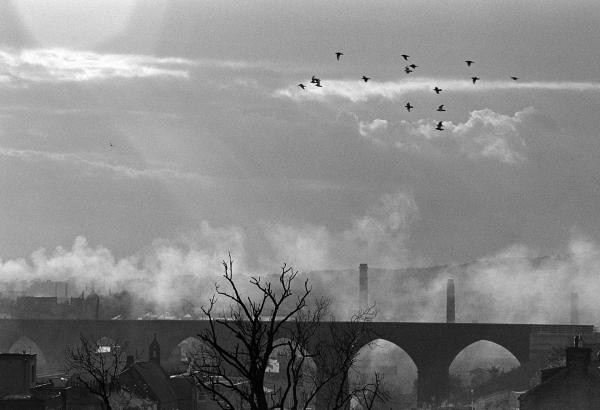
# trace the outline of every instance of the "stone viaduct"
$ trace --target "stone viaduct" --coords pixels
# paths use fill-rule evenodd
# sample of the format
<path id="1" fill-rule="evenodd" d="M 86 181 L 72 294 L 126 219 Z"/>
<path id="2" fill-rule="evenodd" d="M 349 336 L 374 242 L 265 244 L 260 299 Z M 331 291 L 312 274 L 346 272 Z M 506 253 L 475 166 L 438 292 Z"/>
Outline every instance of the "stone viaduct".
<path id="1" fill-rule="evenodd" d="M 370 337 L 364 339 L 358 349 L 375 339 L 384 339 L 403 349 L 412 359 L 418 370 L 418 403 L 438 402 L 447 396 L 449 384 L 449 367 L 457 354 L 473 343 L 484 340 L 498 344 L 510 351 L 522 365 L 536 358 L 533 340 L 548 339 L 547 346 L 556 345 L 564 346 L 569 338 L 577 334 L 593 334 L 593 326 L 579 325 L 490 324 L 478 323 L 423 323 L 369 322 Z M 80 333 L 98 338 L 107 337 L 113 340 L 128 344 L 129 353 L 146 356 L 147 348 L 155 333 L 160 344 L 163 358 L 176 350 L 181 342 L 196 335 L 207 327 L 208 321 L 162 320 L 148 321 L 134 320 L 30 320 L 0 319 L 0 352 L 26 350 L 36 353 L 47 369 L 63 369 L 65 347 L 78 345 Z M 349 326 L 349 322 L 336 322 L 335 326 Z"/>

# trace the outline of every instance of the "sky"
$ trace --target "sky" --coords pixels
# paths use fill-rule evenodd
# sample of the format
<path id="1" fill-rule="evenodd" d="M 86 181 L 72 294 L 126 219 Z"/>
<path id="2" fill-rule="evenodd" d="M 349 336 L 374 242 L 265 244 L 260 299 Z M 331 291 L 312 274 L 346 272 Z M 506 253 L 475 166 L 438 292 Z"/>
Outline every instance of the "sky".
<path id="1" fill-rule="evenodd" d="M 594 1 L 465 1 L 251 1 L 19 0 L 0 3 L 0 258 L 5 276 L 54 272 L 69 274 L 91 265 L 98 276 L 117 275 L 125 263 L 142 272 L 147 265 L 187 273 L 203 269 L 220 269 L 219 262 L 228 251 L 247 269 L 277 269 L 284 261 L 304 270 L 356 267 L 362 261 L 378 267 L 426 266 L 468 262 L 520 250 L 519 255 L 565 255 L 581 249 L 596 255 L 600 238 L 600 139 L 597 120 L 600 104 L 599 4 Z M 310 84 L 312 74 L 322 79 L 322 89 Z M 403 71 L 409 63 L 419 65 L 412 74 Z M 415 107 L 410 113 L 403 107 L 407 101 Z M 434 85 L 444 89 L 438 96 L 432 90 Z M 433 129 L 442 120 L 444 131 Z M 338 62 L 334 52 L 345 53 Z M 447 112 L 435 111 L 443 103 Z"/>

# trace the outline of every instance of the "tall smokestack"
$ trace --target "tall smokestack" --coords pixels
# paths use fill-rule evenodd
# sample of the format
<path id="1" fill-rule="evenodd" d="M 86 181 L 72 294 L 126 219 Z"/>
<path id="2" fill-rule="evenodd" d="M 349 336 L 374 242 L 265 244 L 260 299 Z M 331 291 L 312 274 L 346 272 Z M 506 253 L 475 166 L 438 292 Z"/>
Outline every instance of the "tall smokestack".
<path id="1" fill-rule="evenodd" d="M 573 325 L 578 325 L 579 323 L 578 310 L 578 293 L 573 291 L 571 294 L 570 318 L 570 324 Z"/>
<path id="2" fill-rule="evenodd" d="M 368 308 L 368 265 L 365 263 L 359 265 L 359 308 L 363 310 Z"/>
<path id="3" fill-rule="evenodd" d="M 446 309 L 447 319 L 447 323 L 455 323 L 455 288 L 453 279 L 448 279 L 447 284 L 447 305 Z"/>

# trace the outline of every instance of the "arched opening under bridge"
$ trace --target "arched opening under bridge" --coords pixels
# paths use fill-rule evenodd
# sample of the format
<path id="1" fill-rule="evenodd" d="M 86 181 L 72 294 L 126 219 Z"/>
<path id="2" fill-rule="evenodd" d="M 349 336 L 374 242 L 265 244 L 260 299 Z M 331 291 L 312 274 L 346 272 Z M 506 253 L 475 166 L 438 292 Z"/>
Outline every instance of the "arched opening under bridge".
<path id="1" fill-rule="evenodd" d="M 191 336 L 186 338 L 177 344 L 177 345 L 170 353 L 166 360 L 163 360 L 163 366 L 169 374 L 183 373 L 189 370 L 190 363 L 197 359 L 202 353 L 203 342 L 199 338 Z"/>
<path id="2" fill-rule="evenodd" d="M 38 375 L 43 375 L 52 371 L 53 370 L 48 368 L 48 364 L 46 358 L 44 354 L 37 344 L 32 340 L 26 336 L 22 336 L 16 341 L 12 344 L 8 351 L 10 353 L 19 353 L 36 354 L 36 371 Z"/>
<path id="3" fill-rule="evenodd" d="M 103 336 L 95 342 L 96 344 L 97 349 L 96 353 L 111 353 L 112 350 L 117 347 L 115 341 L 111 338 L 107 336 Z"/>
<path id="4" fill-rule="evenodd" d="M 456 355 L 449 368 L 450 377 L 449 402 L 455 405 L 467 405 L 497 392 L 511 390 L 522 390 L 528 388 L 528 382 L 529 376 L 524 368 L 522 369 L 519 360 L 506 348 L 496 343 L 486 340 L 480 340 L 469 345 L 463 349 Z"/>
<path id="5" fill-rule="evenodd" d="M 295 389 L 302 405 L 307 402 L 312 403 L 316 402 L 316 398 L 311 398 L 315 390 L 315 383 L 314 382 L 317 370 L 316 365 L 309 352 L 295 346 L 292 340 L 285 338 L 279 338 L 274 343 L 275 348 L 269 358 L 269 362 L 264 380 L 264 390 L 273 395 L 273 400 L 280 401 L 287 388 Z M 286 397 L 285 403 L 291 403 L 293 394 L 293 390 L 288 390 Z"/>
<path id="6" fill-rule="evenodd" d="M 404 409 L 410 409 L 416 407 L 417 396 L 416 398 L 417 367 L 411 357 L 401 348 L 397 345 L 384 339 L 377 339 L 362 347 L 358 352 L 355 368 L 350 370 L 349 379 L 350 390 L 359 391 L 365 386 L 370 385 L 375 382 L 375 373 L 380 380 L 380 386 L 383 392 L 388 396 L 385 402 L 376 400 L 373 410 Z M 353 399 L 352 408 L 358 410 L 366 408 L 362 394 Z"/>

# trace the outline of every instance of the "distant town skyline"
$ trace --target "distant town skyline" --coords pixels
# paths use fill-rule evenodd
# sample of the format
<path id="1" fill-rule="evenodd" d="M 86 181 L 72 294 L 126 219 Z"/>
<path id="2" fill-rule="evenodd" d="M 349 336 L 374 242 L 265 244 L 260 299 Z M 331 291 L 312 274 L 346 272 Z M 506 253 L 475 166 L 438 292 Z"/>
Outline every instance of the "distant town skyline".
<path id="1" fill-rule="evenodd" d="M 230 250 L 242 266 L 258 270 L 288 262 L 303 270 L 357 267 L 360 262 L 382 267 L 424 266 L 465 262 L 502 255 L 532 256 L 581 253 L 587 270 L 600 265 L 600 215 L 595 209 L 600 200 L 600 143 L 597 116 L 600 106 L 600 57 L 597 52 L 600 7 L 594 2 L 543 1 L 456 2 L 428 1 L 320 2 L 72 1 L 10 1 L 0 4 L 0 274 L 6 276 L 65 271 L 65 276 L 84 269 L 100 276 L 119 275 L 130 268 L 176 270 L 188 275 L 200 270 L 220 271 L 219 260 Z M 322 89 L 309 83 L 312 75 L 320 77 Z M 408 75 L 403 68 L 411 62 L 418 66 Z M 443 120 L 443 132 L 434 129 Z M 435 111 L 443 103 L 446 112 Z"/>

